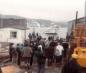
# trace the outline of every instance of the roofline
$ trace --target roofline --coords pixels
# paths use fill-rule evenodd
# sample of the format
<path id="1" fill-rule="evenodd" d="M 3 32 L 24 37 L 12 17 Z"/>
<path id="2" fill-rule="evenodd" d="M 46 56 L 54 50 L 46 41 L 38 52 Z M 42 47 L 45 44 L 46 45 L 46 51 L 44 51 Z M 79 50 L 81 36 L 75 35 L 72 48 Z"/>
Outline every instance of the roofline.
<path id="1" fill-rule="evenodd" d="M 81 17 L 76 19 L 79 19 L 77 20 L 82 19 L 86 17 Z M 73 20 L 67 21 L 70 22 L 75 21 L 75 19 L 71 19 Z"/>
<path id="2" fill-rule="evenodd" d="M 6 28 L 10 28 L 22 30 L 26 30 L 30 28 L 28 28 L 24 29 L 12 27 L 0 27 L 0 29 Z"/>
<path id="3" fill-rule="evenodd" d="M 56 35 L 58 33 L 44 33 L 47 34 L 55 34 Z"/>

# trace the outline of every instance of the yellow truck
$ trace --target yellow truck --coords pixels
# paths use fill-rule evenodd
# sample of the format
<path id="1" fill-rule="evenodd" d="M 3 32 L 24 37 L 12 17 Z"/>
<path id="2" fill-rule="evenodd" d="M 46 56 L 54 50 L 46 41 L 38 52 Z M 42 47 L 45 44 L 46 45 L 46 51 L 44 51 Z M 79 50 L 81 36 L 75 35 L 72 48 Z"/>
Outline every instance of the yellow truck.
<path id="1" fill-rule="evenodd" d="M 84 68 L 86 68 L 86 25 L 84 24 L 77 24 L 73 30 L 73 35 L 74 39 L 73 40 L 76 44 L 76 49 L 75 47 L 74 51 L 72 55 L 72 58 L 76 60 L 79 65 Z"/>
<path id="2" fill-rule="evenodd" d="M 73 48 L 70 47 L 71 50 L 69 51 L 73 51 L 71 55 L 71 57 L 67 63 L 63 66 L 62 73 L 82 73 L 82 68 L 83 69 L 86 70 L 86 25 L 84 24 L 79 23 L 74 26 L 76 27 L 73 27 L 72 32 L 71 38 L 72 37 L 69 42 L 70 42 L 70 46 L 74 44 L 77 45 Z M 86 73 L 86 71 L 84 72 L 83 73 Z"/>

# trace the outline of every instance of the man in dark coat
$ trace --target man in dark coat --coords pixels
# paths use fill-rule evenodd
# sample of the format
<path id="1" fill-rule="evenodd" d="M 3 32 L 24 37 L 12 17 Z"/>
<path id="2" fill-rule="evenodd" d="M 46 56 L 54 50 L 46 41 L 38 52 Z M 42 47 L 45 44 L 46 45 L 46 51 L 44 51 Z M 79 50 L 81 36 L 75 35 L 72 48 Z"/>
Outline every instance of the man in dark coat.
<path id="1" fill-rule="evenodd" d="M 36 73 L 45 73 L 45 56 L 44 51 L 42 45 L 38 45 L 36 56 L 37 56 L 37 60 L 38 68 L 38 72 Z"/>
<path id="2" fill-rule="evenodd" d="M 9 46 L 9 51 L 10 61 L 12 61 L 12 53 L 13 47 L 13 43 L 10 43 Z"/>
<path id="3" fill-rule="evenodd" d="M 52 65 L 52 64 L 54 60 L 54 49 L 56 45 L 56 44 L 53 40 L 50 44 L 48 49 L 47 50 L 48 62 L 48 66 Z"/>
<path id="4" fill-rule="evenodd" d="M 35 54 L 36 46 L 36 42 L 35 41 L 31 41 L 30 43 L 32 48 L 32 52 L 33 50 L 30 61 L 30 65 L 31 67 L 33 63 L 33 59 Z"/>
<path id="5" fill-rule="evenodd" d="M 19 44 L 17 44 L 17 50 L 16 48 L 18 56 L 17 64 L 20 65 L 21 61 L 21 49 Z"/>

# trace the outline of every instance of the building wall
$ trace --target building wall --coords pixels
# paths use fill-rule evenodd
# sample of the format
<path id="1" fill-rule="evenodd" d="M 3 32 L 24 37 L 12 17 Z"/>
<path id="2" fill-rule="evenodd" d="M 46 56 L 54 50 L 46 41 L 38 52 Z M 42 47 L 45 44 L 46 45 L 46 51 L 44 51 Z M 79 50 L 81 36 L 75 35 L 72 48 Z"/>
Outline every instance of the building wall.
<path id="1" fill-rule="evenodd" d="M 26 31 L 26 37 L 28 40 L 28 34 L 34 32 L 35 30 L 35 33 L 39 33 L 39 36 L 40 34 L 43 38 L 47 38 L 47 35 L 45 34 L 46 30 L 50 29 L 46 27 L 39 27 L 41 28 L 37 27 L 33 28 L 32 27 L 27 30 Z"/>
<path id="2" fill-rule="evenodd" d="M 4 28 L 0 29 L 0 42 L 6 42 L 19 43 L 23 43 L 25 39 L 29 39 L 28 38 L 29 33 L 32 33 L 34 30 L 37 34 L 38 33 L 44 38 L 46 38 L 50 35 L 45 34 L 46 32 L 49 28 L 43 27 L 45 28 L 32 28 L 25 30 L 27 31 L 13 28 Z M 59 28 L 58 31 L 56 31 L 59 38 L 64 38 L 65 40 L 67 33 L 67 28 L 66 27 L 64 28 Z M 16 31 L 17 33 L 17 38 L 11 38 L 10 36 L 10 32 L 12 31 Z M 52 30 L 51 29 L 51 31 L 52 31 Z"/>
<path id="3" fill-rule="evenodd" d="M 17 29 L 11 28 L 4 28 L 0 29 L 0 42 L 7 42 L 18 43 L 22 43 L 23 42 L 25 37 L 24 32 L 24 30 Z M 10 36 L 10 32 L 13 31 L 17 32 L 17 38 L 11 38 Z"/>
<path id="4" fill-rule="evenodd" d="M 38 32 L 43 38 L 47 38 L 49 35 L 44 33 L 48 32 L 46 31 L 52 32 L 53 27 L 51 30 L 50 27 L 39 27 L 41 28 L 35 27 L 35 28 L 31 28 L 27 30 L 26 31 L 26 37 L 28 40 L 28 36 L 30 32 L 31 34 L 34 30 L 37 34 Z M 56 31 L 57 35 L 54 37 L 64 38 L 65 40 L 68 30 L 68 28 L 66 27 L 59 27 L 59 29 L 58 27 Z M 50 36 L 52 35 L 51 33 Z M 56 28 L 55 27 L 55 29 L 56 29 Z"/>
<path id="5" fill-rule="evenodd" d="M 57 31 L 58 35 L 59 38 L 64 38 L 65 39 L 67 35 L 68 31 L 68 28 L 66 27 L 64 28 L 59 28 L 58 33 Z"/>

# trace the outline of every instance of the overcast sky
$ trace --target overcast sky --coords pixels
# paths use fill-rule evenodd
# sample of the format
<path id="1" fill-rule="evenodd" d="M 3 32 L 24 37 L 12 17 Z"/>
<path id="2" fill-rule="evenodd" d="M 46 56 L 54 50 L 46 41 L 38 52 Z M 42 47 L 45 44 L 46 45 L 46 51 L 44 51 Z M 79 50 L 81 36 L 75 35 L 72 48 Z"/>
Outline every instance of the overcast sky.
<path id="1" fill-rule="evenodd" d="M 85 4 L 85 0 L 0 0 L 0 14 L 16 15 L 26 17 L 28 18 L 45 19 L 56 21 L 67 21 L 71 20 L 75 18 L 75 13 L 78 9 L 79 13 L 79 16 L 77 17 L 83 17 L 84 15 Z"/>

